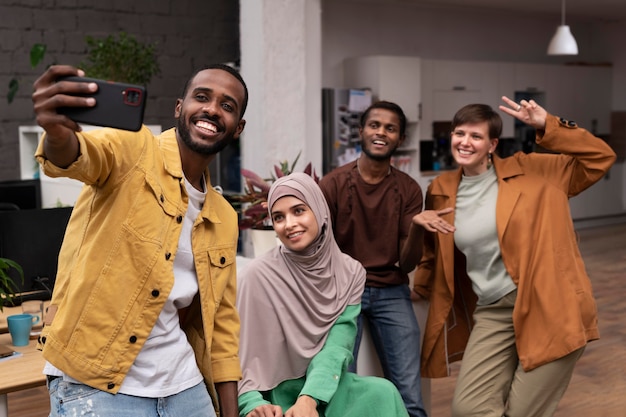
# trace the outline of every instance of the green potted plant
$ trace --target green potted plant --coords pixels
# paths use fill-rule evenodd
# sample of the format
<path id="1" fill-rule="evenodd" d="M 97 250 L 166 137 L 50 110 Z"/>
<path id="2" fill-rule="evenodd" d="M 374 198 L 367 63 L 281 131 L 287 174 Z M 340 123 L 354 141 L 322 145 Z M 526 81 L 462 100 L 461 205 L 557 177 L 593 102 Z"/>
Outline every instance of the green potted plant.
<path id="1" fill-rule="evenodd" d="M 87 45 L 87 56 L 80 65 L 88 77 L 146 86 L 154 75 L 159 75 L 160 69 L 156 52 L 156 43 L 144 43 L 137 41 L 135 37 L 124 32 L 120 32 L 116 35 L 110 35 L 103 39 L 99 39 L 89 36 L 85 38 Z"/>
<path id="2" fill-rule="evenodd" d="M 16 262 L 6 258 L 0 258 L 0 311 L 3 311 L 4 305 L 11 305 L 16 292 L 18 291 L 18 287 L 14 279 L 9 274 L 10 269 L 15 269 L 19 275 L 22 283 L 24 282 L 23 268 Z"/>

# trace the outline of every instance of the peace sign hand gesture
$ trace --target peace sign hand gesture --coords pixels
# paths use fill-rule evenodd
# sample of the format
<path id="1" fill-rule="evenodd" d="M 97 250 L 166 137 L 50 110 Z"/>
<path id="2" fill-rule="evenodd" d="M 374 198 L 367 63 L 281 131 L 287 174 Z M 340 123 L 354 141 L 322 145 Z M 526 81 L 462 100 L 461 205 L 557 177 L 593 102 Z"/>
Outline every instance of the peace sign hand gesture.
<path id="1" fill-rule="evenodd" d="M 519 104 L 505 96 L 501 98 L 507 105 L 500 105 L 499 109 L 504 112 L 533 127 L 538 130 L 542 130 L 545 129 L 547 111 L 533 100 L 521 100 Z"/>

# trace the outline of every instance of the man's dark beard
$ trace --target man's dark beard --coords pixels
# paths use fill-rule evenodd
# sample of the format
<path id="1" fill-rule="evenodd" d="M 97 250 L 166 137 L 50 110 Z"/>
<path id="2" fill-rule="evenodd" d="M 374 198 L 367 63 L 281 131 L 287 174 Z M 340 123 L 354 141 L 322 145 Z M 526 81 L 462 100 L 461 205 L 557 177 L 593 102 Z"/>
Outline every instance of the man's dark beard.
<path id="1" fill-rule="evenodd" d="M 197 142 L 192 141 L 190 133 L 184 119 L 184 115 L 182 115 L 176 119 L 176 128 L 178 133 L 184 144 L 192 150 L 203 155 L 214 155 L 218 153 L 228 145 L 232 139 L 232 137 L 223 139 L 215 143 L 211 144 L 195 143 Z"/>
<path id="2" fill-rule="evenodd" d="M 382 155 L 374 154 L 373 155 L 365 145 L 365 141 L 362 139 L 360 143 L 361 143 L 361 151 L 371 159 L 377 161 L 383 161 L 387 160 L 393 155 L 396 150 L 398 146 L 395 147 L 388 152 Z"/>

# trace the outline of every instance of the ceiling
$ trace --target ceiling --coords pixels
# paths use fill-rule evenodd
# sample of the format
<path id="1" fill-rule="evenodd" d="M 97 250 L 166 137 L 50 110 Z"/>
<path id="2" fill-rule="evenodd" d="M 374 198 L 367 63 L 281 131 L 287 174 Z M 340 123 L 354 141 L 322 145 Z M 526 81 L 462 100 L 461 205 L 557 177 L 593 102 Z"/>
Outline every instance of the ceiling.
<path id="1" fill-rule="evenodd" d="M 475 10 L 479 8 L 497 11 L 508 11 L 561 16 L 562 0 L 338 0 L 345 2 L 355 2 L 366 3 L 415 5 L 439 7 L 471 8 Z M 605 20 L 609 21 L 626 20 L 626 0 L 566 0 L 565 7 L 566 24 L 570 17 L 577 20 Z"/>

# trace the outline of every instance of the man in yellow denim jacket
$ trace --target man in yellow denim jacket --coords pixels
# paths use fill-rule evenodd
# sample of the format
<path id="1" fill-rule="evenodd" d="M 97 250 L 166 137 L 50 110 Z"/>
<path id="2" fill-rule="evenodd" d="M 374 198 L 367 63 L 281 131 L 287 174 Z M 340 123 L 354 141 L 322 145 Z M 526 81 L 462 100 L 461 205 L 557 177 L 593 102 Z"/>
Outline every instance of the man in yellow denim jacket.
<path id="1" fill-rule="evenodd" d="M 74 412 L 93 411 L 102 416 L 151 416 L 165 397 L 172 416 L 214 416 L 211 404 L 221 416 L 237 416 L 236 383 L 241 377 L 238 354 L 239 320 L 235 307 L 236 277 L 237 216 L 228 202 L 211 187 L 208 166 L 217 153 L 240 135 L 246 123 L 242 118 L 247 102 L 247 88 L 238 73 L 226 66 L 215 65 L 193 74 L 175 108 L 176 128 L 155 137 L 144 125 L 138 133 L 107 128 L 82 134 L 77 123 L 56 112 L 59 107 L 95 105 L 94 98 L 84 97 L 98 88 L 95 83 L 58 81 L 58 77 L 84 74 L 70 66 L 52 66 L 36 81 L 33 99 L 38 122 L 46 132 L 35 154 L 46 175 L 70 177 L 86 183 L 72 212 L 59 258 L 59 266 L 54 291 L 38 346 L 43 349 L 51 399 L 51 416 L 65 416 Z M 71 399 L 85 395 L 91 396 L 89 401 Z"/>

